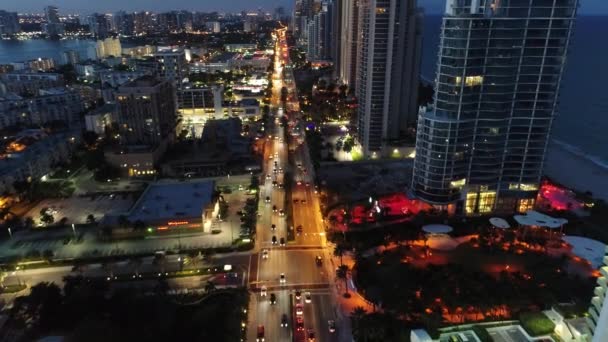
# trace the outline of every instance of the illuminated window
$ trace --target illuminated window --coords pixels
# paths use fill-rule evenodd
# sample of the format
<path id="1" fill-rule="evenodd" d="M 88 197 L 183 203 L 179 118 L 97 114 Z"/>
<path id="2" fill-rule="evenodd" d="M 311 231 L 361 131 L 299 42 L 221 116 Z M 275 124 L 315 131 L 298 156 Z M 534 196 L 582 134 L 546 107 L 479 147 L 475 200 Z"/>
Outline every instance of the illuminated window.
<path id="1" fill-rule="evenodd" d="M 488 213 L 492 211 L 496 200 L 496 192 L 492 191 L 488 191 L 490 192 L 482 192 L 480 193 L 479 204 L 479 212 L 482 213 Z"/>
<path id="2" fill-rule="evenodd" d="M 509 186 L 509 190 L 518 190 L 519 188 L 519 184 L 517 183 L 510 183 Z"/>
<path id="3" fill-rule="evenodd" d="M 520 184 L 520 189 L 523 191 L 533 191 L 538 190 L 538 185 L 536 184 Z"/>
<path id="4" fill-rule="evenodd" d="M 466 214 L 471 214 L 475 213 L 475 209 L 477 198 L 477 193 L 468 193 L 466 197 L 465 210 Z"/>
<path id="5" fill-rule="evenodd" d="M 499 134 L 499 128 L 493 127 L 491 128 L 489 128 L 489 130 L 490 134 L 497 135 Z"/>
<path id="6" fill-rule="evenodd" d="M 376 10 L 376 14 L 385 14 L 387 11 L 387 9 L 382 7 L 377 7 Z"/>
<path id="7" fill-rule="evenodd" d="M 529 199 L 522 199 L 519 201 L 518 210 L 520 212 L 528 212 L 526 211 L 531 210 L 534 208 L 535 200 L 531 198 Z"/>
<path id="8" fill-rule="evenodd" d="M 450 186 L 453 188 L 462 188 L 466 183 L 466 178 L 463 178 L 463 179 L 452 181 L 451 180 Z"/>
<path id="9" fill-rule="evenodd" d="M 466 76 L 465 79 L 465 85 L 468 86 L 474 86 L 481 85 L 483 82 L 483 76 Z M 455 84 L 460 84 L 462 80 L 462 77 L 458 76 L 455 79 Z"/>

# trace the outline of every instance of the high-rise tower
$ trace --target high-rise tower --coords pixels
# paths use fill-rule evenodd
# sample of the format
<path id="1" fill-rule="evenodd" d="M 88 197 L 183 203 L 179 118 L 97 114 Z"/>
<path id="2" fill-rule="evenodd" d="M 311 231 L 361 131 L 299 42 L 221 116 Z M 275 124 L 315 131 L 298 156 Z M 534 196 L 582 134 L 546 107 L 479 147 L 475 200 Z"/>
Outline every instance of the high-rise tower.
<path id="1" fill-rule="evenodd" d="M 443 21 L 437 73 L 435 81 L 436 94 L 433 106 L 419 113 L 412 189 L 419 198 L 444 207 L 450 212 L 470 214 L 487 213 L 495 210 L 504 212 L 525 211 L 533 206 L 542 173 L 544 159 L 553 120 L 557 113 L 558 93 L 579 0 L 448 0 Z"/>
<path id="2" fill-rule="evenodd" d="M 421 47 L 421 12 L 416 6 L 416 0 L 359 0 L 358 12 L 359 16 L 358 23 L 359 29 L 357 46 L 358 52 L 356 91 L 359 103 L 358 110 L 358 141 L 362 147 L 364 155 L 373 157 L 385 151 L 389 141 L 400 137 L 401 133 L 414 123 L 417 115 L 417 99 L 419 80 L 419 71 Z"/>

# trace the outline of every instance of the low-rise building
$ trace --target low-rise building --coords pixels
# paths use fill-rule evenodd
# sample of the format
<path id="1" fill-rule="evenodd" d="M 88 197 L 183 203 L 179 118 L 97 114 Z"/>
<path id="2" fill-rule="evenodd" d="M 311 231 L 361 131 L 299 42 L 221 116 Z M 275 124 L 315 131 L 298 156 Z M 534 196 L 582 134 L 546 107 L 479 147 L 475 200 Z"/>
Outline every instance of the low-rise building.
<path id="1" fill-rule="evenodd" d="M 137 178 L 147 178 L 155 176 L 157 172 L 156 170 L 159 163 L 166 150 L 168 142 L 164 141 L 158 145 L 153 146 L 147 145 L 127 145 L 108 151 L 104 153 L 106 160 L 110 165 L 120 169 L 122 175 Z"/>
<path id="2" fill-rule="evenodd" d="M 127 55 L 134 58 L 140 58 L 148 56 L 152 56 L 156 51 L 157 50 L 156 46 L 149 45 L 145 45 L 143 46 L 139 46 L 127 48 L 122 47 L 122 54 Z"/>
<path id="3" fill-rule="evenodd" d="M 52 88 L 48 89 L 39 90 L 39 95 L 31 97 L 24 97 L 11 93 L 0 98 L 0 114 L 0 129 L 10 126 L 21 124 L 28 125 L 41 125 L 52 122 L 63 122 L 66 126 L 75 128 L 80 126 L 80 115 L 84 110 L 84 105 L 81 97 L 76 91 L 64 88 Z"/>
<path id="4" fill-rule="evenodd" d="M 9 63 L 13 66 L 14 70 L 20 70 L 43 71 L 47 71 L 55 68 L 55 61 L 51 58 L 39 58 L 31 60 L 18 62 Z"/>
<path id="5" fill-rule="evenodd" d="M 14 191 L 13 184 L 19 181 L 29 181 L 40 178 L 49 173 L 59 164 L 68 161 L 72 152 L 77 145 L 79 137 L 79 132 L 73 132 L 69 131 L 52 134 L 48 134 L 41 130 L 25 130 L 12 137 L 6 137 L 0 141 L 0 192 L 6 191 L 10 192 Z"/>
<path id="6" fill-rule="evenodd" d="M 86 63 L 79 63 L 75 65 L 75 70 L 78 75 L 85 78 L 93 78 L 95 75 L 96 69 L 96 65 L 92 63 L 88 62 Z"/>
<path id="7" fill-rule="evenodd" d="M 56 73 L 23 72 L 9 72 L 0 74 L 0 81 L 6 86 L 6 91 L 21 94 L 26 93 L 37 94 L 40 89 L 45 89 L 50 88 L 61 87 L 65 85 L 63 75 Z"/>
<path id="8" fill-rule="evenodd" d="M 130 222 L 142 221 L 148 229 L 162 232 L 179 229 L 202 230 L 207 233 L 211 233 L 212 221 L 218 217 L 220 196 L 215 193 L 215 182 L 210 180 L 178 182 L 171 181 L 159 182 L 150 185 L 134 205 L 127 217 Z"/>
<path id="9" fill-rule="evenodd" d="M 86 130 L 95 132 L 99 135 L 103 135 L 108 127 L 114 122 L 116 122 L 116 104 L 106 104 L 102 106 L 97 108 L 85 116 L 85 126 Z"/>
<path id="10" fill-rule="evenodd" d="M 253 43 L 236 43 L 234 44 L 224 44 L 224 49 L 228 52 L 236 52 L 240 53 L 247 52 L 253 52 L 257 50 L 257 44 Z"/>

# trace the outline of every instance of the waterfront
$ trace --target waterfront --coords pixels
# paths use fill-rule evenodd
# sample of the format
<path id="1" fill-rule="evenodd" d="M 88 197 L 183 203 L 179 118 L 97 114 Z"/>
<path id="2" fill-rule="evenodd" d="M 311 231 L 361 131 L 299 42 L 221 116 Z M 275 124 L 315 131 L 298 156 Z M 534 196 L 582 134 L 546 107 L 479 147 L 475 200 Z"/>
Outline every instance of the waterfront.
<path id="1" fill-rule="evenodd" d="M 581 187 L 579 183 L 567 183 L 572 178 L 583 178 L 583 173 L 571 174 L 565 177 L 557 162 L 556 154 L 564 155 L 564 160 L 572 158 L 585 159 L 585 168 L 594 167 L 586 173 L 594 174 L 608 172 L 608 151 L 603 144 L 608 126 L 608 117 L 602 114 L 608 111 L 608 96 L 604 95 L 602 81 L 608 77 L 608 69 L 602 66 L 608 58 L 608 44 L 597 44 L 596 36 L 608 36 L 608 20 L 604 17 L 582 16 L 577 19 L 567 64 L 562 83 L 559 113 L 554 123 L 553 140 L 550 145 L 552 158 L 547 159 L 546 173 L 571 186 Z M 90 40 L 67 39 L 54 41 L 37 39 L 35 40 L 0 40 L 0 64 L 41 57 L 53 57 L 58 63 L 61 59 L 61 53 L 66 50 L 77 50 L 83 59 L 89 55 L 88 51 L 95 43 Z M 441 16 L 426 16 L 425 21 L 422 66 L 422 76 L 428 80 L 433 80 L 436 68 L 437 53 L 441 23 Z M 591 186 L 582 186 L 583 190 L 591 189 Z M 580 168 L 570 170 L 574 172 Z"/>
<path id="2" fill-rule="evenodd" d="M 86 59 L 89 54 L 89 48 L 94 47 L 94 41 L 90 40 L 74 39 L 53 40 L 33 39 L 28 40 L 0 40 L 0 64 L 4 64 L 19 61 L 33 59 L 40 57 L 52 57 L 58 64 L 61 60 L 61 52 L 68 50 L 75 50 L 79 52 L 81 59 Z"/>

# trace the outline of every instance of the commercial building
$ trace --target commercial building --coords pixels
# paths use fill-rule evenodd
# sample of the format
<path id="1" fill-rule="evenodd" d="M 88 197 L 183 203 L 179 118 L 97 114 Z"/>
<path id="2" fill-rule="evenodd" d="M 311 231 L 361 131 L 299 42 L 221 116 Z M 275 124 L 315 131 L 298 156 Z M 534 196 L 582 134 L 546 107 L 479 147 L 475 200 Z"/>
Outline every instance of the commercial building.
<path id="1" fill-rule="evenodd" d="M 150 231 L 157 231 L 161 232 L 179 229 L 199 229 L 206 233 L 211 233 L 212 222 L 219 213 L 219 202 L 220 198 L 215 191 L 215 182 L 208 180 L 198 181 L 174 182 L 168 181 L 155 183 L 148 186 L 142 195 L 134 205 L 127 217 L 130 222 L 142 221 Z"/>
<path id="2" fill-rule="evenodd" d="M 448 0 L 443 21 L 437 73 L 435 81 L 436 94 L 433 106 L 420 111 L 418 125 L 412 189 L 419 198 L 454 213 L 472 215 L 495 211 L 502 212 L 525 211 L 533 207 L 539 185 L 552 123 L 557 111 L 559 89 L 578 4 L 578 0 L 536 1 L 466 1 Z"/>
<path id="3" fill-rule="evenodd" d="M 17 12 L 8 12 L 0 9 L 0 35 L 12 35 L 20 32 L 20 28 L 18 16 Z"/>
<path id="4" fill-rule="evenodd" d="M 421 50 L 421 12 L 416 6 L 416 1 L 378 0 L 359 0 L 359 32 L 356 92 L 359 103 L 358 108 L 358 141 L 365 156 L 374 157 L 388 152 L 387 147 L 391 140 L 398 139 L 408 127 L 414 124 L 417 113 L 417 98 L 419 82 L 419 73 Z"/>
<path id="5" fill-rule="evenodd" d="M 235 43 L 233 44 L 224 44 L 224 48 L 226 52 L 235 52 L 239 53 L 248 52 L 255 52 L 257 49 L 257 44 L 253 43 Z"/>
<path id="6" fill-rule="evenodd" d="M 119 87 L 116 96 L 118 108 L 118 121 L 122 143 L 126 145 L 142 145 L 155 146 L 167 139 L 171 140 L 175 133 L 176 117 L 175 91 L 171 82 L 150 76 L 143 76 Z"/>

